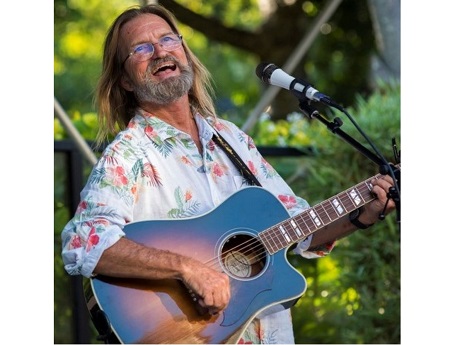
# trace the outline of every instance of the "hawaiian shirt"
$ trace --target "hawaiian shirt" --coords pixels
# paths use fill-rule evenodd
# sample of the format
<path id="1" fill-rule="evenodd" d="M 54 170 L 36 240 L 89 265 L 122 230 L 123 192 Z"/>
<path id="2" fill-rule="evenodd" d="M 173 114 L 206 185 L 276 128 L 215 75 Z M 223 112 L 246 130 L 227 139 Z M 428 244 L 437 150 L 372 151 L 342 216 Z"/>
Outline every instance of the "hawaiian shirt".
<path id="1" fill-rule="evenodd" d="M 62 231 L 62 256 L 65 269 L 69 274 L 90 277 L 104 250 L 111 246 L 125 235 L 123 228 L 128 223 L 156 219 L 179 219 L 199 216 L 214 209 L 237 191 L 250 186 L 226 154 L 211 138 L 216 131 L 228 142 L 246 164 L 264 188 L 271 192 L 282 204 L 291 217 L 310 207 L 307 201 L 297 196 L 283 179 L 261 155 L 251 138 L 231 122 L 212 117 L 206 119 L 198 113 L 194 115 L 203 149 L 201 155 L 190 136 L 150 114 L 139 109 L 128 125 L 106 148 L 93 169 L 81 194 L 81 200 L 75 214 Z M 294 343 L 290 310 L 286 309 L 255 319 L 246 330 L 240 342 L 251 343 Z M 308 248 L 311 239 L 310 235 L 293 251 L 307 258 L 321 257 L 328 254 L 332 246 L 311 252 Z"/>

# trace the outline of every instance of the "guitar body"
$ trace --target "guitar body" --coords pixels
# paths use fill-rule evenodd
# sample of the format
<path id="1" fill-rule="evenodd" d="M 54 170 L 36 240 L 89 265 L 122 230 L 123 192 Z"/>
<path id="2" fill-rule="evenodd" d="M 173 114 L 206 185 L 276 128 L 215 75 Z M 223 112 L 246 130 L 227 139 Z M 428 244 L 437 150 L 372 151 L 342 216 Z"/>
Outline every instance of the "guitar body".
<path id="1" fill-rule="evenodd" d="M 249 322 L 260 312 L 288 308 L 305 292 L 306 284 L 304 277 L 291 266 L 286 257 L 286 249 L 270 254 L 260 241 L 258 234 L 265 229 L 289 218 L 287 211 L 274 195 L 260 187 L 248 187 L 234 194 L 215 209 L 199 217 L 175 220 L 160 220 L 133 222 L 125 226 L 126 237 L 138 243 L 187 255 L 226 273 L 230 278 L 232 297 L 227 308 L 220 314 L 212 316 L 200 309 L 192 293 L 188 291 L 182 283 L 176 280 L 139 280 L 112 278 L 100 276 L 85 281 L 85 293 L 89 310 L 98 330 L 104 327 L 97 325 L 97 320 L 106 319 L 110 330 L 121 343 L 236 343 Z"/>

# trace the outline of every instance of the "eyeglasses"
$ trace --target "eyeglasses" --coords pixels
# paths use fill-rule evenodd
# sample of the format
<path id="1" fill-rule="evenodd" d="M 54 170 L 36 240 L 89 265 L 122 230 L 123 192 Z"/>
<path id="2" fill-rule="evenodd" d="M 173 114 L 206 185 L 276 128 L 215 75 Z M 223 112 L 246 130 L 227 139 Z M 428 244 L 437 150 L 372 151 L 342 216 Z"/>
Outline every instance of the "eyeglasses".
<path id="1" fill-rule="evenodd" d="M 173 35 L 167 35 L 162 37 L 158 42 L 154 43 L 149 43 L 151 42 L 141 44 L 134 47 L 134 48 L 124 60 L 122 64 L 122 67 L 129 57 L 133 57 L 134 61 L 139 62 L 145 61 L 149 59 L 154 54 L 155 50 L 154 45 L 159 44 L 164 50 L 169 51 L 173 51 L 177 49 L 181 46 L 182 40 L 182 35 L 175 34 Z"/>

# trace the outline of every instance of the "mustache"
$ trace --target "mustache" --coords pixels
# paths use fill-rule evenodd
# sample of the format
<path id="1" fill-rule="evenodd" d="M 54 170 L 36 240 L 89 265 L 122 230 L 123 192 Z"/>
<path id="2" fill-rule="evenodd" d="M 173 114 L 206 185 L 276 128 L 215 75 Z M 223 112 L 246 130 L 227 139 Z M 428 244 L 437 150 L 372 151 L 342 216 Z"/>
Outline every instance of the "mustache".
<path id="1" fill-rule="evenodd" d="M 194 75 L 193 68 L 188 64 L 183 65 L 174 56 L 167 56 L 150 61 L 140 81 L 136 85 L 133 91 L 138 101 L 143 102 L 153 102 L 159 104 L 167 104 L 172 102 L 181 97 L 192 89 L 194 80 Z M 158 70 L 159 65 L 163 65 L 166 63 L 173 64 L 180 69 L 180 74 L 176 76 L 172 76 L 160 81 L 153 80 L 152 76 L 152 72 Z"/>
<path id="2" fill-rule="evenodd" d="M 184 65 L 173 56 L 166 56 L 166 57 L 154 59 L 154 60 L 150 61 L 152 62 L 148 65 L 147 72 L 151 73 L 153 69 L 154 70 L 158 68 L 157 67 L 165 63 L 172 62 L 183 72 L 185 68 L 186 70 L 188 66 Z"/>

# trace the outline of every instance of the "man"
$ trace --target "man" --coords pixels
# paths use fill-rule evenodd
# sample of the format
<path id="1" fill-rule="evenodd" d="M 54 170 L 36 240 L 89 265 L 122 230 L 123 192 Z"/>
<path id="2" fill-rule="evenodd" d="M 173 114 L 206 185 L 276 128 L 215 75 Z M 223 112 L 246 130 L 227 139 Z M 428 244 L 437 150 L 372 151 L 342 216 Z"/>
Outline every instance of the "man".
<path id="1" fill-rule="evenodd" d="M 233 291 L 228 272 L 207 265 L 196 258 L 181 252 L 138 243 L 127 238 L 123 230 L 126 224 L 147 220 L 197 217 L 213 210 L 233 194 L 251 184 L 216 141 L 218 133 L 230 145 L 263 187 L 282 202 L 291 217 L 309 208 L 308 203 L 295 195 L 286 183 L 258 152 L 251 138 L 231 123 L 216 116 L 211 97 L 210 78 L 206 69 L 188 47 L 179 32 L 173 15 L 158 4 L 125 10 L 114 22 L 108 33 L 104 48 L 103 69 L 96 93 L 100 126 L 98 141 L 102 142 L 117 131 L 117 126 L 121 130 L 101 156 L 81 194 L 81 201 L 74 217 L 65 227 L 62 234 L 63 247 L 62 256 L 68 274 L 90 277 L 99 275 L 123 279 L 164 280 L 179 280 L 197 298 L 200 306 L 213 317 L 224 314 L 230 303 Z M 246 326 L 240 341 L 282 343 L 294 343 L 289 309 L 269 313 L 270 307 Z M 321 257 L 333 248 L 334 241 L 357 230 L 347 217 L 342 217 L 313 234 L 302 238 L 294 251 L 308 258 Z M 374 223 L 383 209 L 392 180 L 387 176 L 372 181 L 372 191 L 377 198 L 362 208 L 353 223 L 364 226 Z M 387 214 L 396 207 L 391 200 L 386 207 Z"/>

